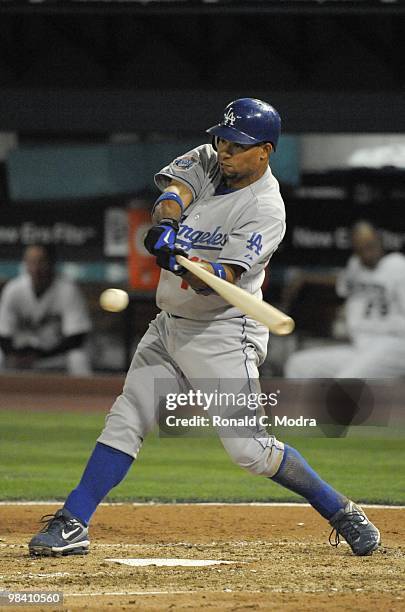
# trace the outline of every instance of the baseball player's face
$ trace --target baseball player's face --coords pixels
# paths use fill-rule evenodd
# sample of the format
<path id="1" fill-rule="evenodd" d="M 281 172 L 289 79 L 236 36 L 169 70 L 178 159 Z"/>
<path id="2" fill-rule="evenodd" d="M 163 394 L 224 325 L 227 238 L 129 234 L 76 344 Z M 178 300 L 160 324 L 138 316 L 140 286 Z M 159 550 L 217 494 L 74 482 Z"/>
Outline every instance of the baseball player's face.
<path id="1" fill-rule="evenodd" d="M 242 188 L 258 180 L 264 173 L 268 165 L 269 155 L 272 149 L 271 144 L 267 143 L 255 145 L 245 145 L 232 142 L 219 138 L 217 142 L 218 161 L 220 168 L 222 174 L 229 186 L 236 188 Z"/>
<path id="2" fill-rule="evenodd" d="M 378 236 L 374 234 L 369 236 L 359 236 L 353 238 L 353 249 L 361 261 L 363 265 L 370 268 L 374 268 L 383 255 L 383 251 L 381 242 Z"/>
<path id="3" fill-rule="evenodd" d="M 47 256 L 46 252 L 41 247 L 31 246 L 33 247 L 28 247 L 25 253 L 24 260 L 25 266 L 28 273 L 31 277 L 34 288 L 38 292 L 45 290 L 51 283 L 53 278 L 53 267 Z"/>

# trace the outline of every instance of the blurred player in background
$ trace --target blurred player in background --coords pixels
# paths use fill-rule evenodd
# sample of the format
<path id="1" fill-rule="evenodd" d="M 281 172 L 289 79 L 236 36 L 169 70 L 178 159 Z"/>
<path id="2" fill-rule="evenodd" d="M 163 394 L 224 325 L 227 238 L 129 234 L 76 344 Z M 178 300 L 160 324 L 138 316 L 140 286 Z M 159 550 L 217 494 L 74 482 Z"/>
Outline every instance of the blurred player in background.
<path id="1" fill-rule="evenodd" d="M 88 375 L 91 371 L 89 358 L 86 347 L 86 340 L 91 327 L 88 311 L 84 298 L 76 284 L 55 272 L 55 254 L 52 247 L 37 244 L 28 246 L 25 250 L 23 258 L 25 270 L 21 275 L 6 284 L 0 296 L 0 345 L 3 355 L 3 367 L 10 369 L 57 369 L 64 370 L 73 375 Z"/>
<path id="2" fill-rule="evenodd" d="M 202 385 L 225 392 L 260 390 L 258 367 L 265 357 L 269 330 L 227 302 L 176 262 L 176 254 L 183 249 L 189 257 L 198 260 L 207 271 L 260 297 L 265 268 L 281 241 L 285 231 L 285 210 L 278 184 L 269 167 L 269 157 L 276 148 L 280 132 L 280 117 L 273 107 L 259 99 L 243 98 L 230 103 L 224 111 L 221 122 L 207 131 L 213 138 L 212 144 L 204 144 L 176 159 L 157 174 L 155 180 L 162 192 L 152 210 L 152 225 L 145 238 L 145 245 L 162 269 L 157 294 L 157 304 L 162 310 L 151 324 L 138 346 L 127 375 L 122 394 L 115 401 L 79 484 L 69 495 L 63 507 L 45 521 L 45 526 L 29 543 L 30 554 L 38 555 L 86 554 L 89 548 L 88 523 L 101 500 L 124 478 L 137 455 L 147 434 L 155 428 L 160 397 L 156 392 L 156 382 L 169 380 L 171 393 L 177 394 L 183 390 Z M 347 540 L 356 555 L 368 555 L 378 547 L 380 540 L 379 530 L 369 522 L 363 510 L 320 478 L 296 449 L 270 435 L 258 418 L 241 433 L 219 431 L 224 448 L 235 463 L 253 474 L 265 477 L 305 497 L 336 531 L 338 545 L 340 535 Z M 227 405 L 217 407 L 227 413 Z M 240 408 L 232 404 L 234 413 Z"/>
<path id="3" fill-rule="evenodd" d="M 299 351 L 290 356 L 285 365 L 285 375 L 289 378 L 395 378 L 405 375 L 405 257 L 399 253 L 384 254 L 381 237 L 378 231 L 369 223 L 362 221 L 353 226 L 352 239 L 353 254 L 341 274 L 336 277 L 308 276 L 303 275 L 289 292 L 290 298 L 307 282 L 322 284 L 334 284 L 338 295 L 345 299 L 345 316 L 350 343 L 320 348 L 313 348 Z"/>

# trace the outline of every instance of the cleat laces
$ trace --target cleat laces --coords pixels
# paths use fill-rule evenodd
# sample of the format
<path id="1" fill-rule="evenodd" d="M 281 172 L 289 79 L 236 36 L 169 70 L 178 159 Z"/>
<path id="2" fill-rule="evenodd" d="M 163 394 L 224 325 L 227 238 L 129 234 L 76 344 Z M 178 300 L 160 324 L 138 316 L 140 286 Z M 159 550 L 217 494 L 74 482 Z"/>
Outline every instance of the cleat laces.
<path id="1" fill-rule="evenodd" d="M 51 532 L 53 527 L 58 527 L 58 523 L 63 522 L 66 526 L 69 520 L 62 514 L 57 515 L 57 513 L 53 514 L 48 514 L 42 516 L 39 522 L 44 525 L 40 533 Z"/>
<path id="2" fill-rule="evenodd" d="M 333 528 L 329 536 L 329 542 L 331 546 L 336 547 L 341 543 L 340 534 L 350 543 L 355 541 L 359 535 L 357 526 L 363 523 L 365 519 L 365 516 L 356 511 L 345 513 Z"/>

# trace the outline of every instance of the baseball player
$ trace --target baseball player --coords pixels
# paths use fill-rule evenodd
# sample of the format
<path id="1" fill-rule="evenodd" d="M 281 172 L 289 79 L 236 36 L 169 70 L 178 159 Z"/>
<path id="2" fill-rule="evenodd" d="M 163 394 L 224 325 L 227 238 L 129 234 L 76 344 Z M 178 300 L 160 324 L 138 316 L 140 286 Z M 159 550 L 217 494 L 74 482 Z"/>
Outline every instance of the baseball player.
<path id="1" fill-rule="evenodd" d="M 55 273 L 55 253 L 49 245 L 32 244 L 24 250 L 24 273 L 7 283 L 2 291 L 0 303 L 0 346 L 5 357 L 5 367 L 19 369 L 63 369 L 74 375 L 88 375 L 91 371 L 89 359 L 85 345 L 86 339 L 91 327 L 88 311 L 82 295 L 75 283 Z"/>
<path id="2" fill-rule="evenodd" d="M 285 373 L 288 378 L 396 378 L 405 374 L 405 257 L 399 253 L 384 254 L 380 234 L 371 224 L 363 221 L 356 224 L 352 232 L 352 243 L 354 253 L 349 260 L 346 267 L 336 279 L 336 290 L 339 296 L 345 298 L 345 315 L 350 342 L 335 346 L 302 350 L 292 355 L 286 362 Z"/>
<path id="3" fill-rule="evenodd" d="M 79 484 L 69 495 L 63 507 L 47 520 L 43 529 L 29 543 L 30 554 L 38 555 L 85 554 L 89 548 L 88 524 L 98 504 L 125 476 L 137 454 L 146 435 L 155 426 L 156 402 L 153 385 L 160 379 L 169 380 L 172 391 L 180 391 L 190 380 L 217 381 L 223 391 L 236 386 L 258 386 L 258 367 L 265 357 L 268 335 L 265 328 L 230 305 L 176 263 L 175 254 L 180 251 L 201 261 L 208 271 L 259 296 L 265 268 L 285 233 L 285 212 L 278 184 L 269 167 L 269 156 L 277 147 L 280 131 L 280 117 L 272 106 L 257 99 L 241 98 L 226 106 L 221 122 L 206 131 L 213 137 L 212 145 L 202 145 L 176 159 L 156 175 L 156 183 L 162 191 L 152 210 L 153 225 L 145 237 L 146 248 L 154 255 L 162 271 L 157 293 L 157 302 L 162 311 L 152 323 L 138 346 L 127 376 L 122 394 L 115 401 Z M 340 536 L 345 538 L 356 555 L 367 555 L 377 548 L 380 538 L 379 530 L 370 523 L 360 508 L 321 479 L 296 450 L 278 440 L 263 428 L 253 426 L 249 435 L 235 437 L 221 436 L 222 443 L 233 461 L 254 474 L 264 476 L 302 495 L 329 521 L 336 533 L 336 546 Z"/>

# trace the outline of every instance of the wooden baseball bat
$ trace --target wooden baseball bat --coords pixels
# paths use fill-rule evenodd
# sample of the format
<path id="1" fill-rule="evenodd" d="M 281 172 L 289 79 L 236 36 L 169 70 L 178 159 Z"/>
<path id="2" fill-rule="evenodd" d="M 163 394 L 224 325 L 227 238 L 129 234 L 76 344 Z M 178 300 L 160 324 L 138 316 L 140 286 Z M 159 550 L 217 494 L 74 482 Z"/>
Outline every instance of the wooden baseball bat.
<path id="1" fill-rule="evenodd" d="M 224 299 L 245 314 L 265 325 L 273 334 L 280 335 L 286 335 L 291 333 L 295 326 L 294 320 L 290 317 L 271 305 L 261 300 L 239 287 L 210 273 L 198 264 L 180 255 L 176 255 L 176 261 L 181 265 L 203 281 L 215 291 Z"/>

